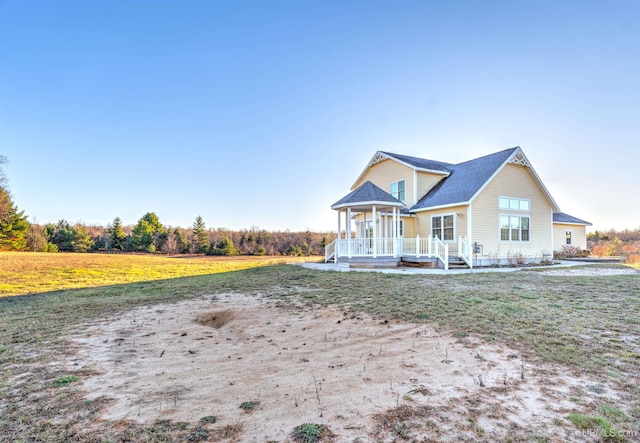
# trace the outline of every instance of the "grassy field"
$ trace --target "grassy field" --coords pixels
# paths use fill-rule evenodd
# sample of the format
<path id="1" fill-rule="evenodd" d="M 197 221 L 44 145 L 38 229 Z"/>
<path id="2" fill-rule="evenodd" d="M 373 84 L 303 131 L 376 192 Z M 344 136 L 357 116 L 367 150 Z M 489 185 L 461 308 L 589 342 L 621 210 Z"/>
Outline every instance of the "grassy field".
<path id="1" fill-rule="evenodd" d="M 96 423 L 93 418 L 104 404 L 99 401 L 85 402 L 74 381 L 88 375 L 82 371 L 61 372 L 48 364 L 64 351 L 67 336 L 83 325 L 142 305 L 183 300 L 207 294 L 238 293 L 260 295 L 277 299 L 282 303 L 337 304 L 354 313 L 365 312 L 380 318 L 432 323 L 460 338 L 473 335 L 496 344 L 505 344 L 520 351 L 533 364 L 543 361 L 566 365 L 568 370 L 591 375 L 601 386 L 610 385 L 626 393 L 628 401 L 623 405 L 603 395 L 600 404 L 593 405 L 591 414 L 569 418 L 578 427 L 590 422 L 596 427 L 632 430 L 640 434 L 640 275 L 621 275 L 590 277 L 563 277 L 546 275 L 544 271 L 451 275 L 405 275 L 323 272 L 288 266 L 263 267 L 235 272 L 219 272 L 222 265 L 250 267 L 248 263 L 223 261 L 219 264 L 210 261 L 210 271 L 206 271 L 207 259 L 165 259 L 124 256 L 115 258 L 110 272 L 103 272 L 98 263 L 91 269 L 78 268 L 74 273 L 85 276 L 72 285 L 88 287 L 26 296 L 3 297 L 0 303 L 0 441 L 186 441 L 191 425 L 186 423 L 158 423 L 149 426 Z M 51 264 L 36 263 L 49 257 L 30 255 L 0 255 L 2 275 L 12 277 L 5 295 L 45 291 L 42 281 L 47 272 L 61 280 L 65 272 Z M 176 277 L 175 261 L 192 267 L 192 277 Z M 21 259 L 22 264 L 8 271 L 5 265 L 13 259 Z M 524 432 L 514 434 L 514 441 L 531 441 Z M 135 283 L 117 284 L 110 278 L 135 279 Z M 625 436 L 606 437 L 612 441 L 625 441 Z M 543 435 L 534 441 L 554 441 Z M 601 389 L 596 385 L 584 389 Z"/>
<path id="2" fill-rule="evenodd" d="M 224 257 L 184 256 L 170 257 L 157 255 L 105 254 L 51 253 L 21 253 L 1 252 L 0 257 L 0 297 L 30 294 L 77 288 L 93 287 L 153 280 L 219 273 L 277 264 L 320 260 L 315 257 L 270 257 L 240 256 Z"/>

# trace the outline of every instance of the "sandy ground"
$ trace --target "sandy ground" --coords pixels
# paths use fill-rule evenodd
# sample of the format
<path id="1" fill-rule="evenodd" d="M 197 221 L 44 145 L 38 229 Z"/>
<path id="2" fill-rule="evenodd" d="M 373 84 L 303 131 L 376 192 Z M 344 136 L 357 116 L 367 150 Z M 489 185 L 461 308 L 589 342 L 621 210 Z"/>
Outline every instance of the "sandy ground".
<path id="1" fill-rule="evenodd" d="M 159 419 L 196 423 L 204 416 L 216 415 L 217 422 L 206 426 L 213 432 L 227 425 L 243 424 L 239 441 L 292 441 L 290 434 L 295 426 L 308 422 L 328 425 L 337 441 L 392 441 L 402 432 L 439 441 L 456 441 L 481 436 L 489 441 L 502 439 L 514 432 L 531 432 L 552 437 L 551 441 L 594 441 L 578 434 L 566 418 L 569 412 L 588 406 L 596 396 L 585 388 L 597 382 L 570 375 L 566 369 L 538 364 L 513 350 L 466 338 L 464 342 L 434 330 L 431 326 L 412 324 L 348 315 L 334 308 L 283 308 L 271 301 L 235 295 L 225 295 L 134 310 L 123 316 L 89 326 L 85 333 L 74 337 L 73 355 L 64 360 L 70 368 L 87 367 L 99 374 L 83 382 L 87 400 L 103 396 L 113 399 L 100 419 L 152 423 Z M 415 421 L 429 424 L 394 430 L 377 415 L 404 405 L 429 407 L 429 416 Z M 250 401 L 260 402 L 253 411 L 246 412 L 239 405 Z M 606 396 L 614 399 L 617 394 L 604 387 Z M 576 404 L 574 395 L 579 395 L 581 407 Z"/>

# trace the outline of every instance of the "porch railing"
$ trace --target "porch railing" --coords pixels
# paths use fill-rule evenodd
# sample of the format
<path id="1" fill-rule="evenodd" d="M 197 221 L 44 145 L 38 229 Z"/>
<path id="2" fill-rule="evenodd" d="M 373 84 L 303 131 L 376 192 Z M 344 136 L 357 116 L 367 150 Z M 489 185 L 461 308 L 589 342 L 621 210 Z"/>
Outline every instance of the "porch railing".
<path id="1" fill-rule="evenodd" d="M 470 267 L 468 268 L 473 268 L 473 252 L 472 245 L 470 245 L 466 237 L 460 236 L 458 240 L 458 256 Z"/>
<path id="2" fill-rule="evenodd" d="M 336 250 L 336 244 L 338 240 L 334 240 L 333 242 L 328 245 L 325 246 L 325 262 L 328 262 L 333 258 L 335 262 Z"/>
<path id="3" fill-rule="evenodd" d="M 448 269 L 449 263 L 449 245 L 440 240 L 437 236 L 422 238 L 418 236 L 415 238 L 394 239 L 390 238 L 362 238 L 338 239 L 326 246 L 325 253 L 325 261 L 329 261 L 333 258 L 335 262 L 341 257 L 392 257 L 409 256 L 429 258 L 436 258 L 441 262 L 445 269 Z"/>

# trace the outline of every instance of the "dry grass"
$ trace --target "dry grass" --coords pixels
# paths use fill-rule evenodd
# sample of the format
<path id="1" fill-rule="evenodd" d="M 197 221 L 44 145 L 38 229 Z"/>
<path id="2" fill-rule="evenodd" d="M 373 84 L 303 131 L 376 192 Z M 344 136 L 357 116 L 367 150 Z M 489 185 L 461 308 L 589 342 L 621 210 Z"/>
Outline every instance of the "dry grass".
<path id="1" fill-rule="evenodd" d="M 1 252 L 0 257 L 0 297 L 30 294 L 61 290 L 184 277 L 242 270 L 262 266 L 309 261 L 318 261 L 319 257 L 268 257 L 246 256 L 219 257 L 189 256 L 134 255 L 130 254 L 24 253 Z"/>

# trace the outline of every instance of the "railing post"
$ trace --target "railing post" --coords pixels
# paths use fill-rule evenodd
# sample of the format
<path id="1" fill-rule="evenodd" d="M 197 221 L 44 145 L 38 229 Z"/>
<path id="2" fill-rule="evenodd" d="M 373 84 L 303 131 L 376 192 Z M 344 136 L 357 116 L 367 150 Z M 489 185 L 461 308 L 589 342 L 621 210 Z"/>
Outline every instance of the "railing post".
<path id="1" fill-rule="evenodd" d="M 416 258 L 419 258 L 420 256 L 420 237 L 418 234 L 416 237 Z"/>
<path id="2" fill-rule="evenodd" d="M 445 270 L 448 270 L 449 266 L 449 256 L 448 245 L 446 244 L 444 244 L 444 264 Z"/>

